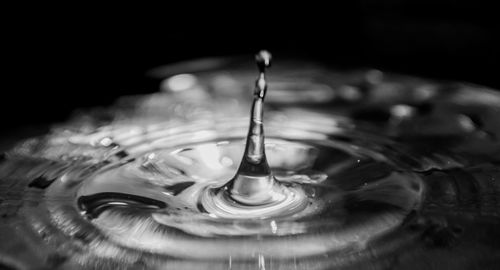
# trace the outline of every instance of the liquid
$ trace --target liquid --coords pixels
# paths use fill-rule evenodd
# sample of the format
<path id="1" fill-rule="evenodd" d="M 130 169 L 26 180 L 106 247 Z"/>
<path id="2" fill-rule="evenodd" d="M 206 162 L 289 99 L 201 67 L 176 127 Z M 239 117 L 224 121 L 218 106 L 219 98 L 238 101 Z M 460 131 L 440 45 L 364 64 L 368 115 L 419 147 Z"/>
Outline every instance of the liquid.
<path id="1" fill-rule="evenodd" d="M 312 80 L 310 75 L 320 76 L 324 70 L 316 68 L 310 73 L 301 65 L 302 73 L 289 69 L 270 74 L 266 118 L 260 117 L 264 95 L 256 95 L 253 105 L 254 118 L 248 126 L 248 91 L 235 99 L 240 88 L 236 83 L 250 79 L 255 73 L 231 68 L 232 76 L 225 71 L 198 75 L 193 88 L 134 101 L 134 107 L 123 101 L 113 109 L 113 123 L 102 123 L 108 113 L 75 119 L 43 138 L 34 139 L 17 146 L 0 160 L 2 235 L 24 251 L 2 249 L 2 256 L 16 259 L 20 264 L 75 269 L 121 268 L 126 269 L 320 269 L 343 268 L 378 269 L 425 267 L 460 269 L 475 265 L 487 268 L 497 262 L 500 248 L 497 243 L 500 211 L 499 156 L 500 152 L 498 115 L 500 96 L 487 90 L 461 85 L 444 85 L 419 79 L 386 75 L 373 71 L 365 73 L 330 73 L 320 82 Z M 303 82 L 307 89 L 289 88 L 291 77 Z M 198 88 L 212 84 L 211 90 Z M 307 90 L 311 98 L 301 98 Z M 265 142 L 261 124 L 265 122 Z"/>
<path id="2" fill-rule="evenodd" d="M 266 51 L 261 51 L 256 56 L 256 60 L 259 71 L 259 76 L 255 83 L 254 98 L 252 105 L 250 116 L 250 121 L 244 154 L 235 177 L 224 188 L 228 190 L 230 199 L 249 206 L 259 206 L 273 203 L 285 200 L 288 196 L 282 192 L 283 188 L 276 187 L 267 160 L 265 152 L 263 113 L 264 100 L 267 90 L 267 83 L 265 77 L 265 69 L 271 65 L 271 55 Z M 217 196 L 218 191 L 215 191 L 213 195 Z"/>

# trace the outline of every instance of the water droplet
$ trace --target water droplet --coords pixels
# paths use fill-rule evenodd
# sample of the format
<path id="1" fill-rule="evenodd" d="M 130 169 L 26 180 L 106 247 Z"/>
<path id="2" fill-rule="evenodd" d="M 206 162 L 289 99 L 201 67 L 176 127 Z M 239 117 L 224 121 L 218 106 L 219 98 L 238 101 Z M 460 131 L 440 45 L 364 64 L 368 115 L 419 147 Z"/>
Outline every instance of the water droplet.
<path id="1" fill-rule="evenodd" d="M 228 189 L 232 198 L 243 203 L 259 205 L 265 202 L 270 202 L 273 196 L 275 183 L 268 164 L 265 152 L 265 142 L 263 116 L 264 99 L 267 91 L 267 82 L 265 76 L 266 68 L 271 65 L 271 54 L 266 51 L 260 51 L 256 56 L 256 60 L 259 71 L 258 77 L 255 83 L 254 98 L 250 115 L 250 122 L 244 154 L 235 177 L 227 184 Z"/>

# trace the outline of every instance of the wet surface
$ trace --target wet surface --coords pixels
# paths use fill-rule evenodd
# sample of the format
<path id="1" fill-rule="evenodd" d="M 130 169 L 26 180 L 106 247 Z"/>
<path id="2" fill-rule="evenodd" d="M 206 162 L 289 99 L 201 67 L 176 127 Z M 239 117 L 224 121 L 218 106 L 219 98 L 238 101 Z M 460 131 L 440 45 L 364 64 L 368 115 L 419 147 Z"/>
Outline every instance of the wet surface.
<path id="1" fill-rule="evenodd" d="M 465 84 L 434 81 L 373 71 L 336 72 L 312 65 L 276 65 L 268 75 L 270 89 L 266 101 L 266 156 L 275 181 L 287 189 L 276 200 L 291 200 L 291 208 L 272 205 L 217 204 L 216 197 L 227 193 L 217 191 L 235 176 L 244 151 L 254 70 L 247 64 L 166 79 L 163 92 L 147 96 L 125 98 L 109 109 L 92 111 L 55 127 L 47 135 L 25 141 L 12 148 L 0 160 L 1 263 L 14 269 L 44 266 L 49 269 L 98 269 L 107 268 L 140 269 L 302 269 L 492 269 L 500 260 L 498 227 L 500 223 L 500 154 L 499 133 L 500 95 L 491 90 Z"/>

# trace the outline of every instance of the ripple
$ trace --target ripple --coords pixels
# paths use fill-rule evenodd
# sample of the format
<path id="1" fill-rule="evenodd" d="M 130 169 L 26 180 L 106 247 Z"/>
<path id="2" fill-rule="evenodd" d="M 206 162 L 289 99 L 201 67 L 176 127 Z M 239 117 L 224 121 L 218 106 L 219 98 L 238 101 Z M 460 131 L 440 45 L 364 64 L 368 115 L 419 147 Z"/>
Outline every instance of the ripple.
<path id="1" fill-rule="evenodd" d="M 281 102 L 268 100 L 273 106 L 266 114 L 266 154 L 276 182 L 275 199 L 264 207 L 231 202 L 225 191 L 214 192 L 215 188 L 223 186 L 234 176 L 242 155 L 247 128 L 246 109 L 229 89 L 222 94 L 217 91 L 217 80 L 208 80 L 214 74 L 196 75 L 194 82 L 205 87 L 203 98 L 186 101 L 189 90 L 175 91 L 122 101 L 111 109 L 113 120 L 102 120 L 98 113 L 81 117 L 54 128 L 50 134 L 23 142 L 0 158 L 0 212 L 3 223 L 0 233 L 13 246 L 22 247 L 23 253 L 0 244 L 2 258 L 54 268 L 83 269 L 115 268 L 128 269 L 154 268 L 187 269 L 208 267 L 253 269 L 260 266 L 305 269 L 326 269 L 347 267 L 380 269 L 395 264 L 396 268 L 432 266 L 459 269 L 476 262 L 488 264 L 500 249 L 497 243 L 500 220 L 500 172 L 498 168 L 500 153 L 498 115 L 497 93 L 487 90 L 455 85 L 450 89 L 436 83 L 409 77 L 371 76 L 368 83 L 363 73 L 339 74 L 317 72 L 318 77 L 298 86 L 315 85 L 314 100 L 303 104 L 296 88 L 287 91 L 290 81 L 278 71 Z M 236 70 L 232 79 L 247 73 Z"/>

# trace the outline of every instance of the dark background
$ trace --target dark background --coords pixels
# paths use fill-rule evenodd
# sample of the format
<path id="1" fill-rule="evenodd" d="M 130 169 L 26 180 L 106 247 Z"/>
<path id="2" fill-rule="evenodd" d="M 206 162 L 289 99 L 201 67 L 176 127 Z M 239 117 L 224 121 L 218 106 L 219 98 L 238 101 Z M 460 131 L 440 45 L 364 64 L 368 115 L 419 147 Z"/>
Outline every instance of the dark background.
<path id="1" fill-rule="evenodd" d="M 307 57 L 341 67 L 372 67 L 430 77 L 466 81 L 500 88 L 500 81 L 498 65 L 500 45 L 495 38 L 500 33 L 494 7 L 478 1 L 397 1 L 382 0 L 378 1 L 351 1 L 347 4 L 331 3 L 321 8 L 305 2 L 272 7 L 255 3 L 206 8 L 189 1 L 185 7 L 174 6 L 167 3 L 166 7 L 151 7 L 146 11 L 130 5 L 126 11 L 113 7 L 69 7 L 65 6 L 21 7 L 15 10 L 4 9 L 8 16 L 2 40 L 3 66 L 5 79 L 0 92 L 0 119 L 3 132 L 23 127 L 38 126 L 63 120 L 76 108 L 108 105 L 120 95 L 154 92 L 144 77 L 144 72 L 153 67 L 178 61 L 209 56 L 246 54 L 250 57 L 259 49 L 265 48 L 273 52 L 277 61 L 280 55 L 289 54 Z"/>

